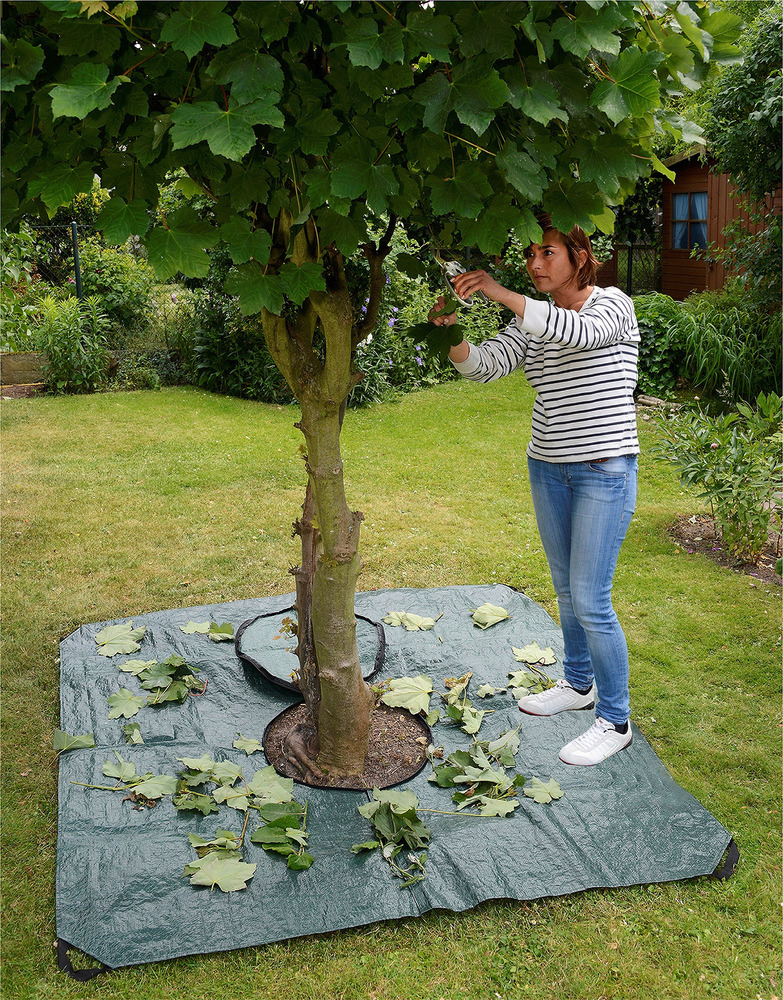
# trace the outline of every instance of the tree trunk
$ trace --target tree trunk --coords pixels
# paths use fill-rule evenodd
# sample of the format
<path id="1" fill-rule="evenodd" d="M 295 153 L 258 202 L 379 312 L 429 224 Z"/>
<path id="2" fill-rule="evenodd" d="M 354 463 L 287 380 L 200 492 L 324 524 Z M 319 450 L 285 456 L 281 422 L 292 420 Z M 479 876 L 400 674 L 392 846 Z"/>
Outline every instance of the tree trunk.
<path id="1" fill-rule="evenodd" d="M 310 663 L 300 663 L 304 671 L 302 689 L 317 725 L 319 746 L 317 763 L 327 773 L 344 776 L 362 774 L 368 748 L 370 721 L 374 700 L 371 690 L 364 680 L 358 653 L 354 604 L 356 585 L 361 565 L 358 549 L 361 513 L 350 511 L 346 502 L 339 439 L 341 424 L 339 405 L 327 406 L 303 396 L 301 428 L 307 444 L 308 493 L 312 496 L 315 533 L 303 531 L 303 562 L 297 574 L 297 596 L 306 602 L 308 587 L 305 577 L 312 568 L 312 582 L 310 615 L 299 605 L 298 620 L 309 628 L 307 620 L 311 615 L 312 638 L 317 666 L 317 692 Z M 307 522 L 307 499 L 303 520 Z"/>

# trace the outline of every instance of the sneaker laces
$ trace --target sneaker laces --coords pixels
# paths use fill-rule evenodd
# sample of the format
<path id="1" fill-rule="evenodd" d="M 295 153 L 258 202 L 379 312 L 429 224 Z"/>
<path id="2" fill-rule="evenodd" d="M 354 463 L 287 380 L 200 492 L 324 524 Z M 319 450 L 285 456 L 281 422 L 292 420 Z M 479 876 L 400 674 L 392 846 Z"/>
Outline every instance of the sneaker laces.
<path id="1" fill-rule="evenodd" d="M 591 728 L 573 741 L 575 747 L 586 750 L 590 749 L 600 741 L 607 732 L 612 731 L 616 731 L 614 725 L 601 717 L 597 717 Z"/>

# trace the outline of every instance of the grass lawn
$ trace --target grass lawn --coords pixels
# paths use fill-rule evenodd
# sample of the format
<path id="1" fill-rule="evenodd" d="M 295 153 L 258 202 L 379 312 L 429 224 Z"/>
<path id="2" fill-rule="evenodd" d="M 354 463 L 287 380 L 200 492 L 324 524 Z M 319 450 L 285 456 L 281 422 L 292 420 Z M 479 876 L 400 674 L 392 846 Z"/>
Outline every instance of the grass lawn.
<path id="1" fill-rule="evenodd" d="M 781 996 L 780 935 L 781 775 L 780 590 L 677 550 L 666 532 L 678 513 L 697 512 L 700 504 L 681 489 L 671 468 L 642 457 L 638 508 L 619 562 L 614 601 L 630 645 L 633 717 L 671 773 L 732 832 L 743 854 L 736 874 L 724 884 L 707 878 L 522 903 L 493 901 L 461 915 L 445 912 L 258 948 L 128 968 L 80 985 L 57 971 L 54 952 L 54 885 L 57 809 L 53 731 L 58 725 L 58 641 L 81 624 L 171 608 L 291 592 L 288 570 L 299 558 L 289 529 L 303 499 L 304 477 L 294 410 L 214 396 L 192 388 L 158 392 L 14 400 L 3 403 L 2 549 L 3 589 L 3 969 L 6 1000 L 86 998 L 152 1000 L 252 997 L 258 1000 L 588 1000 L 691 1000 L 703 997 L 770 1000 Z M 500 582 L 522 589 L 557 618 L 555 600 L 529 501 L 525 456 L 533 392 L 518 376 L 485 386 L 460 381 L 347 415 L 343 438 L 349 502 L 364 512 L 362 589 Z M 645 452 L 656 436 L 654 423 L 640 422 Z"/>

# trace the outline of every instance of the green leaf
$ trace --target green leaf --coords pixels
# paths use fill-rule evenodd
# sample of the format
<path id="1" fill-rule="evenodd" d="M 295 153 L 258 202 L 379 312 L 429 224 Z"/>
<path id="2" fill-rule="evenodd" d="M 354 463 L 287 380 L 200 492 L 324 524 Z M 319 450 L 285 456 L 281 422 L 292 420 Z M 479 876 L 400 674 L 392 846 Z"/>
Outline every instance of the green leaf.
<path id="1" fill-rule="evenodd" d="M 132 653 L 140 650 L 140 643 L 146 631 L 146 625 L 135 629 L 132 622 L 108 626 L 95 635 L 95 642 L 100 647 L 98 651 L 99 655 L 111 657 L 120 653 Z"/>
<path id="2" fill-rule="evenodd" d="M 287 867 L 292 870 L 297 871 L 307 870 L 314 862 L 314 857 L 306 852 L 291 854 L 287 859 Z"/>
<path id="3" fill-rule="evenodd" d="M 172 803 L 178 811 L 186 811 L 199 812 L 204 816 L 220 812 L 219 806 L 215 801 L 212 796 L 192 791 L 186 791 L 173 797 Z"/>
<path id="4" fill-rule="evenodd" d="M 561 106 L 559 93 L 552 83 L 528 72 L 521 66 L 515 66 L 505 72 L 504 77 L 511 93 L 510 103 L 528 118 L 546 126 L 553 120 L 568 122 L 568 115 Z"/>
<path id="5" fill-rule="evenodd" d="M 240 308 L 243 315 L 253 315 L 265 308 L 272 314 L 281 315 L 285 301 L 280 278 L 276 275 L 263 273 L 263 267 L 255 260 L 231 269 L 223 287 L 230 294 L 238 296 Z"/>
<path id="6" fill-rule="evenodd" d="M 429 269 L 420 257 L 406 252 L 400 252 L 394 259 L 394 266 L 400 272 L 411 278 L 422 278 L 426 279 L 429 275 Z"/>
<path id="7" fill-rule="evenodd" d="M 213 763 L 212 774 L 213 780 L 222 786 L 227 785 L 232 785 L 242 777 L 242 768 L 230 761 L 224 761 Z"/>
<path id="8" fill-rule="evenodd" d="M 440 327 L 430 323 L 419 323 L 411 326 L 401 331 L 404 336 L 410 339 L 415 343 L 424 344 L 430 353 L 435 354 L 443 360 L 447 358 L 451 347 L 460 344 L 464 338 L 464 327 L 459 324 L 448 324 Z"/>
<path id="9" fill-rule="evenodd" d="M 613 5 L 608 4 L 598 10 L 592 11 L 585 4 L 575 10 L 579 16 L 572 18 L 561 17 L 552 24 L 552 35 L 565 51 L 575 54 L 580 59 L 586 59 L 593 50 L 603 53 L 615 55 L 619 52 L 621 40 L 618 34 L 614 34 L 615 30 L 623 24 L 624 18 L 622 13 Z"/>
<path id="10" fill-rule="evenodd" d="M 530 202 L 536 204 L 540 198 L 546 184 L 546 175 L 539 165 L 525 152 L 519 150 L 513 142 L 506 142 L 501 152 L 497 154 L 496 163 L 508 182 Z"/>
<path id="11" fill-rule="evenodd" d="M 483 796 L 480 796 L 480 807 L 478 811 L 480 816 L 490 817 L 497 816 L 504 817 L 510 815 L 519 805 L 518 799 L 495 799 Z"/>
<path id="12" fill-rule="evenodd" d="M 160 34 L 161 41 L 171 42 L 173 48 L 184 52 L 191 59 L 207 44 L 220 48 L 237 40 L 232 17 L 222 12 L 225 2 L 197 2 L 183 2 L 171 15 L 164 24 Z"/>
<path id="13" fill-rule="evenodd" d="M 76 194 L 90 190 L 94 179 L 94 171 L 88 162 L 82 162 L 78 167 L 72 167 L 68 164 L 58 164 L 43 171 L 28 183 L 28 194 L 32 199 L 40 195 L 51 216 L 57 208 L 70 203 Z"/>
<path id="14" fill-rule="evenodd" d="M 204 753 L 201 758 L 176 758 L 181 762 L 189 769 L 193 771 L 211 773 L 216 763 L 208 753 Z"/>
<path id="15" fill-rule="evenodd" d="M 236 858 L 220 858 L 211 854 L 199 868 L 190 878 L 190 884 L 209 886 L 212 890 L 216 885 L 224 892 L 230 892 L 245 889 L 249 880 L 254 876 L 257 864 L 248 864 Z"/>
<path id="16" fill-rule="evenodd" d="M 220 785 L 213 790 L 212 794 L 215 801 L 221 804 L 226 804 L 235 809 L 242 811 L 246 811 L 249 806 L 249 798 L 245 791 L 233 788 L 229 785 Z"/>
<path id="17" fill-rule="evenodd" d="M 140 745 L 144 743 L 144 741 L 141 735 L 140 726 L 138 723 L 129 723 L 122 727 L 123 734 L 128 745 Z"/>
<path id="18" fill-rule="evenodd" d="M 234 264 L 242 264 L 254 259 L 261 265 L 266 265 L 269 259 L 271 247 L 271 235 L 264 230 L 251 231 L 251 224 L 248 220 L 235 217 L 230 222 L 223 225 L 220 230 L 220 236 L 227 244 L 231 258 Z"/>
<path id="19" fill-rule="evenodd" d="M 186 634 L 202 634 L 206 635 L 210 630 L 210 622 L 197 623 L 190 620 L 186 626 L 180 626 L 181 631 Z"/>
<path id="20" fill-rule="evenodd" d="M 523 790 L 525 796 L 533 798 L 535 802 L 545 804 L 562 797 L 563 792 L 558 783 L 555 779 L 551 779 L 547 782 L 542 782 L 538 777 L 533 777 Z"/>
<path id="21" fill-rule="evenodd" d="M 248 785 L 250 792 L 259 800 L 256 804 L 271 802 L 284 803 L 293 800 L 293 779 L 280 777 L 275 771 L 272 765 L 268 766 L 256 772 Z"/>
<path id="22" fill-rule="evenodd" d="M 459 120 L 470 128 L 479 136 L 485 132 L 495 116 L 495 112 L 510 99 L 511 95 L 507 86 L 500 77 L 497 71 L 480 56 L 459 64 L 454 68 L 452 90 L 453 106 Z"/>
<path id="23" fill-rule="evenodd" d="M 123 687 L 117 692 L 109 696 L 107 700 L 110 708 L 109 719 L 116 719 L 122 717 L 129 718 L 135 715 L 145 705 L 145 699 L 136 695 L 128 689 Z"/>
<path id="24" fill-rule="evenodd" d="M 237 161 L 241 160 L 256 142 L 253 126 L 262 124 L 282 127 L 286 121 L 276 105 L 280 95 L 271 94 L 246 105 L 239 105 L 233 100 L 228 101 L 228 108 L 222 108 L 215 102 L 197 102 L 193 104 L 180 104 L 171 114 L 172 127 L 171 132 L 173 149 L 181 149 L 206 141 L 212 154 Z"/>
<path id="25" fill-rule="evenodd" d="M 593 184 L 573 183 L 566 187 L 564 182 L 546 193 L 544 199 L 544 209 L 551 214 L 553 227 L 567 233 L 575 225 L 579 225 L 588 233 L 594 232 L 595 226 L 592 221 L 592 214 L 601 214 L 605 207 L 600 195 Z"/>
<path id="26" fill-rule="evenodd" d="M 660 86 L 655 71 L 665 57 L 659 50 L 643 52 L 633 46 L 623 51 L 617 60 L 609 66 L 609 78 L 601 81 L 596 85 L 591 98 L 591 104 L 603 110 L 615 125 L 629 117 L 638 117 L 660 106 Z"/>
<path id="27" fill-rule="evenodd" d="M 279 275 L 281 287 L 285 296 L 297 305 L 301 305 L 308 297 L 312 291 L 324 291 L 326 287 L 325 279 L 321 265 L 313 262 L 304 262 L 301 266 L 297 266 L 293 261 L 288 261 L 280 268 Z"/>
<path id="28" fill-rule="evenodd" d="M 212 621 L 209 629 L 208 636 L 211 640 L 216 642 L 227 641 L 233 641 L 235 636 L 233 623 L 226 623 L 219 625 Z"/>
<path id="29" fill-rule="evenodd" d="M 56 730 L 54 736 L 54 749 L 59 752 L 67 751 L 77 749 L 82 749 L 95 747 L 94 734 L 73 735 L 61 730 Z"/>
<path id="30" fill-rule="evenodd" d="M 2 73 L 0 77 L 0 92 L 10 92 L 15 90 L 18 86 L 32 82 L 42 68 L 44 60 L 44 52 L 42 48 L 32 45 L 22 37 L 10 42 L 3 37 L 2 52 L 3 60 Z"/>
<path id="31" fill-rule="evenodd" d="M 393 627 L 402 626 L 409 631 L 423 630 L 424 631 L 433 629 L 435 624 L 435 620 L 427 617 L 423 617 L 413 613 L 401 612 L 391 612 L 382 620 L 387 624 Z"/>
<path id="32" fill-rule="evenodd" d="M 404 38 L 406 55 L 413 60 L 422 55 L 450 63 L 452 58 L 450 44 L 459 32 L 449 16 L 434 14 L 432 10 L 414 9 L 410 13 L 406 21 Z"/>
<path id="33" fill-rule="evenodd" d="M 364 197 L 367 205 L 376 215 L 380 215 L 388 208 L 388 199 L 399 191 L 399 185 L 391 166 L 385 162 L 378 166 L 372 161 L 373 152 L 369 151 L 368 159 L 349 158 L 341 162 L 331 175 L 331 187 L 334 195 L 352 200 Z"/>
<path id="34" fill-rule="evenodd" d="M 487 683 L 480 685 L 476 693 L 479 698 L 491 697 L 498 693 L 504 693 L 506 689 L 504 688 L 497 688 Z"/>
<path id="35" fill-rule="evenodd" d="M 412 810 L 416 810 L 419 805 L 419 801 L 416 795 L 410 790 L 397 788 L 380 790 L 377 787 L 373 789 L 373 798 L 376 802 L 383 803 L 387 803 L 390 807 L 392 812 L 399 815 L 404 815 Z"/>
<path id="36" fill-rule="evenodd" d="M 133 786 L 133 792 L 146 798 L 151 799 L 155 799 L 160 798 L 165 795 L 174 794 L 177 788 L 177 778 L 167 775 L 155 775 Z"/>
<path id="37" fill-rule="evenodd" d="M 493 192 L 492 187 L 487 179 L 485 166 L 477 162 L 467 162 L 459 165 L 454 177 L 443 179 L 431 176 L 428 182 L 432 192 L 431 198 L 433 210 L 439 215 L 447 215 L 453 212 L 462 217 L 475 218 L 483 208 L 486 200 L 490 198 Z"/>
<path id="38" fill-rule="evenodd" d="M 512 204 L 507 194 L 496 195 L 491 203 L 478 217 L 475 221 L 465 220 L 460 221 L 460 228 L 463 239 L 470 245 L 475 245 L 485 254 L 501 254 L 508 241 L 509 234 L 519 222 L 520 211 L 518 206 Z"/>
<path id="39" fill-rule="evenodd" d="M 120 754 L 115 751 L 115 757 L 118 759 L 116 764 L 110 761 L 106 761 L 102 767 L 102 773 L 108 777 L 113 777 L 123 784 L 127 784 L 137 777 L 135 765 L 131 762 L 123 759 Z"/>
<path id="40" fill-rule="evenodd" d="M 83 63 L 74 67 L 69 83 L 57 84 L 51 91 L 53 117 L 72 117 L 83 120 L 91 111 L 106 109 L 112 102 L 112 96 L 121 83 L 126 82 L 127 78 L 115 77 L 107 83 L 109 69 L 107 65 L 92 63 Z"/>
<path id="41" fill-rule="evenodd" d="M 247 104 L 259 98 L 265 98 L 270 94 L 282 94 L 285 82 L 284 74 L 279 62 L 271 56 L 259 51 L 248 42 L 241 42 L 217 53 L 209 65 L 209 72 L 218 84 L 231 83 L 231 96 L 240 104 Z"/>
<path id="42" fill-rule="evenodd" d="M 489 628 L 499 622 L 510 618 L 508 611 L 501 607 L 493 605 L 490 603 L 485 603 L 473 611 L 473 620 L 475 625 L 483 629 Z"/>
<path id="43" fill-rule="evenodd" d="M 706 48 L 710 50 L 711 58 L 718 62 L 736 62 L 742 59 L 742 49 L 734 44 L 742 26 L 742 19 L 731 11 L 724 9 L 714 11 L 701 20 L 699 27 L 702 32 L 707 32 L 707 37 L 702 35 Z"/>
<path id="44" fill-rule="evenodd" d="M 238 738 L 233 741 L 232 746 L 236 749 L 244 751 L 248 756 L 263 749 L 262 744 L 257 739 L 247 738 L 243 737 L 241 733 L 237 733 Z"/>
<path id="45" fill-rule="evenodd" d="M 521 648 L 512 647 L 512 652 L 515 659 L 519 662 L 524 662 L 530 664 L 541 664 L 550 665 L 558 661 L 551 647 L 549 646 L 543 649 L 535 642 L 533 642 Z"/>
<path id="46" fill-rule="evenodd" d="M 419 675 L 415 677 L 406 677 L 390 680 L 390 690 L 384 693 L 380 700 L 391 707 L 398 707 L 405 708 L 414 715 L 429 711 L 430 697 L 433 690 L 432 680 L 424 675 Z"/>
<path id="47" fill-rule="evenodd" d="M 143 235 L 149 227 L 148 206 L 143 201 L 134 201 L 128 204 L 121 197 L 114 195 L 104 206 L 96 221 L 97 228 L 102 231 L 107 243 L 118 245 L 124 243 L 132 235 Z"/>
<path id="48" fill-rule="evenodd" d="M 324 208 L 318 212 L 318 219 L 321 229 L 322 245 L 327 246 L 333 242 L 345 256 L 351 256 L 357 250 L 359 243 L 365 239 L 367 234 L 365 225 L 353 218 L 344 216 L 330 208 Z"/>
<path id="49" fill-rule="evenodd" d="M 380 846 L 380 842 L 377 840 L 371 840 L 352 845 L 351 850 L 352 853 L 357 854 L 366 851 L 374 850 Z"/>
<path id="50" fill-rule="evenodd" d="M 219 239 L 219 231 L 207 223 L 199 219 L 187 209 L 178 211 L 170 217 L 168 227 L 155 227 L 145 238 L 149 262 L 159 280 L 164 281 L 174 275 L 179 271 L 188 277 L 205 277 L 209 271 L 210 259 L 205 251 L 215 246 Z"/>

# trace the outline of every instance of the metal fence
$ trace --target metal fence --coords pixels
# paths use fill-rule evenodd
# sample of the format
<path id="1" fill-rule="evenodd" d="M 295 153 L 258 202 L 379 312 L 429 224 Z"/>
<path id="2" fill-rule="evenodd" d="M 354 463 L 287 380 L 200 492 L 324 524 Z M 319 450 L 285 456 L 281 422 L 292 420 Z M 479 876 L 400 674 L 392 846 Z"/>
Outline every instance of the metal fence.
<path id="1" fill-rule="evenodd" d="M 69 224 L 42 224 L 34 223 L 30 227 L 35 239 L 32 261 L 36 271 L 44 281 L 51 285 L 74 284 L 77 297 L 81 299 L 83 295 L 81 266 L 79 252 L 79 241 L 89 233 L 93 233 L 94 229 L 73 221 Z"/>
<path id="2" fill-rule="evenodd" d="M 661 290 L 661 250 L 660 245 L 622 243 L 614 246 L 610 257 L 603 262 L 598 273 L 598 283 L 603 286 L 612 285 L 622 288 L 629 295 L 642 294 Z"/>

